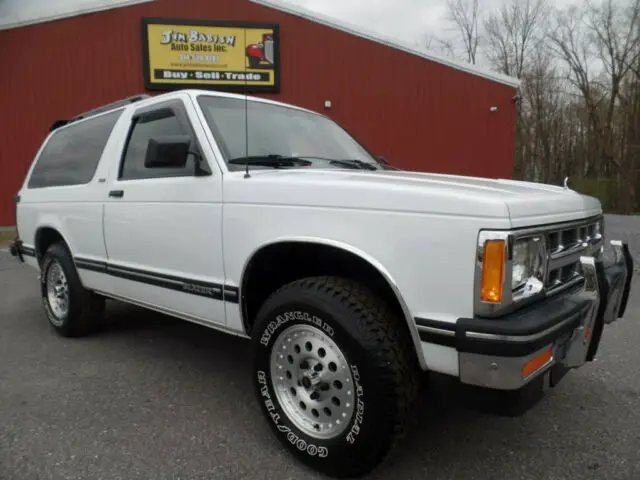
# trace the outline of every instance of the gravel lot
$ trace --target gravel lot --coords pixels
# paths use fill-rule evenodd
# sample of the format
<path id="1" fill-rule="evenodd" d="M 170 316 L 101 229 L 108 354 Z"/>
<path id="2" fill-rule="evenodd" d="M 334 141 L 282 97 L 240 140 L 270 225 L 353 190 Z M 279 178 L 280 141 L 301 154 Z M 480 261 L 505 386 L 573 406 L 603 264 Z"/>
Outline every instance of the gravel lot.
<path id="1" fill-rule="evenodd" d="M 5 252 L 0 255 L 0 480 L 61 479 L 314 479 L 319 477 L 298 464 L 279 447 L 260 416 L 249 381 L 248 349 L 246 342 L 190 324 L 115 303 L 109 305 L 110 329 L 94 337 L 71 341 L 54 335 L 41 312 L 35 271 L 17 265 Z M 494 417 L 465 409 L 458 400 L 456 388 L 445 384 L 423 397 L 423 409 L 403 447 L 371 478 L 484 480 L 553 479 L 585 479 L 638 480 L 640 474 L 640 290 L 636 280 L 625 320 L 607 328 L 598 361 L 566 376 L 561 385 L 521 418 Z M 640 253 L 640 217 L 608 216 L 606 227 L 608 237 L 629 240 L 633 253 Z"/>

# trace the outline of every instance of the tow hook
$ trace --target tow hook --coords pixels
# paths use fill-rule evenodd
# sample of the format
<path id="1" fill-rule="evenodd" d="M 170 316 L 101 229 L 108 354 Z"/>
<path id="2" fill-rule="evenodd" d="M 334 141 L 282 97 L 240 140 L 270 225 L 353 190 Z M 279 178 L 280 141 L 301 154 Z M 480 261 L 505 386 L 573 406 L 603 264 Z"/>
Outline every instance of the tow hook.
<path id="1" fill-rule="evenodd" d="M 21 261 L 19 262 L 24 262 L 24 259 L 21 251 L 22 241 L 18 239 L 15 239 L 10 246 L 10 254 L 15 257 L 19 257 L 17 258 Z"/>

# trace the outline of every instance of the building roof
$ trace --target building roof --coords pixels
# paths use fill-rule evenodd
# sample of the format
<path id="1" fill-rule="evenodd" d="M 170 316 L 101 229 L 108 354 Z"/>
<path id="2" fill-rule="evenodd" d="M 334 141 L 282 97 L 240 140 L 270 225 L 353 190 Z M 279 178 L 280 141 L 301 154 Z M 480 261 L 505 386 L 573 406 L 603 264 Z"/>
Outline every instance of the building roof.
<path id="1" fill-rule="evenodd" d="M 461 71 L 513 87 L 518 88 L 521 83 L 519 79 L 501 74 L 478 66 L 433 53 L 426 49 L 417 47 L 407 42 L 378 33 L 316 12 L 290 3 L 284 0 L 249 0 L 250 2 L 261 5 L 309 20 L 362 38 L 394 48 Z"/>
<path id="2" fill-rule="evenodd" d="M 155 0 L 0 0 L 0 30 L 4 30 L 26 26 L 106 10 L 153 1 Z"/>
<path id="3" fill-rule="evenodd" d="M 520 87 L 520 82 L 517 78 L 506 76 L 478 66 L 436 54 L 426 49 L 417 47 L 408 43 L 316 12 L 281 0 L 249 0 L 250 2 L 287 13 L 353 35 L 403 51 L 440 64 L 516 88 Z M 150 2 L 156 0 L 1 0 L 0 5 L 0 30 L 4 30 L 116 8 L 142 3 Z"/>

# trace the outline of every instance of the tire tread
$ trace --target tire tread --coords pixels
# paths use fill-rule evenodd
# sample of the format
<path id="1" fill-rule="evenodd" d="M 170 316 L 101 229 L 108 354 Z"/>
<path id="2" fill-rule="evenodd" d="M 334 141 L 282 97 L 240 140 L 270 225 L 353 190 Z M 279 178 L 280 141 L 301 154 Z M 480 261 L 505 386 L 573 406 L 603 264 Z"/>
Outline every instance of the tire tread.
<path id="1" fill-rule="evenodd" d="M 331 276 L 317 276 L 296 280 L 276 290 L 263 305 L 272 304 L 271 300 L 290 291 L 299 291 L 314 292 L 338 302 L 350 312 L 356 320 L 359 339 L 370 353 L 384 383 L 390 385 L 390 389 L 383 389 L 386 395 L 388 404 L 394 405 L 393 420 L 393 427 L 386 452 L 371 452 L 371 455 L 384 455 L 397 446 L 399 441 L 404 437 L 420 386 L 419 366 L 416 358 L 414 345 L 404 322 L 387 303 L 377 297 L 365 286 L 351 279 Z M 361 467 L 354 466 L 352 472 L 347 465 L 341 465 L 342 472 L 335 472 L 334 476 L 347 477 L 363 474 Z"/>
<path id="2" fill-rule="evenodd" d="M 82 284 L 70 251 L 67 245 L 62 242 L 56 242 L 49 246 L 43 259 L 43 265 L 49 255 L 57 259 L 65 269 L 70 295 L 70 303 L 72 303 L 71 295 L 79 297 L 79 304 L 78 308 L 73 308 L 70 304 L 69 316 L 63 327 L 54 327 L 58 333 L 66 337 L 78 337 L 85 336 L 92 333 L 100 326 L 104 314 L 105 302 L 104 298 L 85 288 Z M 43 286 L 45 281 L 43 277 Z"/>

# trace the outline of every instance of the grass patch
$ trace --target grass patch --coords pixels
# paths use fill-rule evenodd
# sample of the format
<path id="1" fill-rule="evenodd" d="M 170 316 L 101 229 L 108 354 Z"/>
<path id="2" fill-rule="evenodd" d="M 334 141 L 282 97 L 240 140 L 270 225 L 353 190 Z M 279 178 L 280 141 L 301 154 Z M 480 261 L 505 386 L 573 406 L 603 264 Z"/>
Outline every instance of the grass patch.
<path id="1" fill-rule="evenodd" d="M 597 198 L 602 204 L 603 211 L 608 213 L 615 211 L 615 206 L 614 201 L 616 194 L 616 185 L 612 178 L 576 178 L 574 179 L 570 179 L 570 187 L 574 190 L 580 193 Z"/>
<path id="2" fill-rule="evenodd" d="M 4 246 L 8 245 L 16 238 L 16 234 L 14 229 L 10 228 L 5 229 L 1 228 L 0 229 L 0 246 Z"/>

